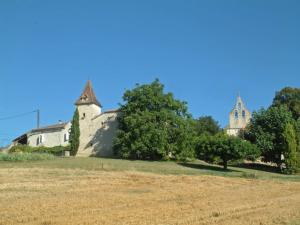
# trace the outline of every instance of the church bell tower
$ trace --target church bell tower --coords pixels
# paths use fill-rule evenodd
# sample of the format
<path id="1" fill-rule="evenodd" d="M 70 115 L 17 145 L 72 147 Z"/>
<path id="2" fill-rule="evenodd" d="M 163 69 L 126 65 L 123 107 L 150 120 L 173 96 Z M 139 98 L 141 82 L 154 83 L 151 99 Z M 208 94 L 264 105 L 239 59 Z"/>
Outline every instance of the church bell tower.
<path id="1" fill-rule="evenodd" d="M 229 126 L 227 129 L 227 134 L 237 136 L 240 130 L 245 129 L 251 118 L 251 114 L 249 110 L 246 107 L 239 94 L 238 96 L 234 107 L 231 111 L 229 115 Z"/>

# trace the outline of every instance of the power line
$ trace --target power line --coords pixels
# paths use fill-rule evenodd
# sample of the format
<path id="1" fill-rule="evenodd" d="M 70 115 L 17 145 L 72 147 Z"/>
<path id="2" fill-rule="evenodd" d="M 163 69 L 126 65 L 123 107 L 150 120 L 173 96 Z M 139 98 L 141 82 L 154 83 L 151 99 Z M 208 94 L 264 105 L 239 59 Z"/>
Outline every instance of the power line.
<path id="1" fill-rule="evenodd" d="M 0 118 L 1 121 L 6 120 L 8 120 L 21 117 L 34 113 L 38 112 L 36 111 L 38 110 L 36 110 L 28 112 L 15 115 L 11 116 L 4 117 Z"/>

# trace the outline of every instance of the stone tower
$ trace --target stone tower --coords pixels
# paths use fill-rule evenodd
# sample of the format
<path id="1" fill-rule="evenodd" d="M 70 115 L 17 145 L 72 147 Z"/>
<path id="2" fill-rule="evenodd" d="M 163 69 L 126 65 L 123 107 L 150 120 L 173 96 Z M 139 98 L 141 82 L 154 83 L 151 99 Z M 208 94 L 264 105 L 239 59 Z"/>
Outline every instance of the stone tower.
<path id="1" fill-rule="evenodd" d="M 79 112 L 79 116 L 80 136 L 80 143 L 77 155 L 81 156 L 83 152 L 83 150 L 89 147 L 89 143 L 94 133 L 93 118 L 100 115 L 102 110 L 102 107 L 100 103 L 97 99 L 93 90 L 90 79 L 88 81 L 81 95 L 77 101 L 76 100 L 75 104 Z"/>
<path id="2" fill-rule="evenodd" d="M 227 129 L 227 134 L 237 136 L 240 130 L 245 128 L 246 126 L 249 122 L 251 118 L 251 114 L 249 110 L 246 107 L 240 96 L 238 96 L 237 99 L 236 103 L 234 107 L 230 113 L 229 118 L 229 126 Z"/>
<path id="3" fill-rule="evenodd" d="M 81 95 L 75 104 L 77 106 L 79 113 L 81 122 L 82 120 L 85 121 L 91 120 L 94 117 L 100 114 L 101 114 L 101 109 L 102 107 L 100 103 L 97 99 L 93 90 L 90 79 L 88 81 Z"/>

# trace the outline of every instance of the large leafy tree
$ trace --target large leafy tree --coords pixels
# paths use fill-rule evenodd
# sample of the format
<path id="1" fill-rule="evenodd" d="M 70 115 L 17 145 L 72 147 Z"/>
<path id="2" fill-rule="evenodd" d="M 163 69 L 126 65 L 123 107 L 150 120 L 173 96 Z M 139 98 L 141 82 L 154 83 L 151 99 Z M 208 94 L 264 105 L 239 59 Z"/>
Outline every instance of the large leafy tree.
<path id="1" fill-rule="evenodd" d="M 123 98 L 124 103 L 121 107 L 121 115 L 119 118 L 119 128 L 117 136 L 114 142 L 114 150 L 117 155 L 123 158 L 138 159 L 167 159 L 171 157 L 175 157 L 179 159 L 185 159 L 193 157 L 193 131 L 186 103 L 175 99 L 172 93 L 164 93 L 164 87 L 157 79 L 150 84 L 138 85 L 133 89 L 125 91 Z"/>
<path id="2" fill-rule="evenodd" d="M 72 156 L 75 156 L 77 153 L 79 146 L 80 131 L 79 122 L 79 113 L 78 109 L 76 109 L 73 116 L 71 128 L 70 133 L 69 144 L 70 142 L 70 152 Z"/>
<path id="3" fill-rule="evenodd" d="M 227 169 L 228 163 L 233 160 L 246 159 L 253 160 L 258 157 L 260 152 L 258 148 L 254 145 L 249 142 L 233 136 L 229 136 L 220 132 L 219 134 L 213 136 L 209 135 L 203 135 L 199 137 L 196 145 L 196 149 L 197 157 L 208 162 L 212 162 L 217 159 L 221 159 L 224 169 Z"/>
<path id="4" fill-rule="evenodd" d="M 274 162 L 280 167 L 284 161 L 282 159 L 282 154 L 286 159 L 288 152 L 286 146 L 286 141 L 284 136 L 284 132 L 286 128 L 287 124 L 295 124 L 292 113 L 288 109 L 286 106 L 281 106 L 277 107 L 271 107 L 267 110 L 263 109 L 253 113 L 252 118 L 245 132 L 245 138 L 256 144 L 260 149 L 262 153 L 263 160 L 267 162 Z"/>
<path id="5" fill-rule="evenodd" d="M 197 135 L 204 135 L 202 134 L 214 135 L 221 131 L 221 130 L 220 126 L 216 120 L 215 120 L 210 116 L 201 116 L 203 117 L 199 117 L 199 119 L 195 120 L 195 128 Z"/>
<path id="6" fill-rule="evenodd" d="M 297 120 L 300 116 L 300 89 L 298 88 L 285 87 L 283 89 L 276 93 L 275 97 L 274 97 L 272 106 L 277 107 L 284 105 L 291 111 L 295 120 Z"/>

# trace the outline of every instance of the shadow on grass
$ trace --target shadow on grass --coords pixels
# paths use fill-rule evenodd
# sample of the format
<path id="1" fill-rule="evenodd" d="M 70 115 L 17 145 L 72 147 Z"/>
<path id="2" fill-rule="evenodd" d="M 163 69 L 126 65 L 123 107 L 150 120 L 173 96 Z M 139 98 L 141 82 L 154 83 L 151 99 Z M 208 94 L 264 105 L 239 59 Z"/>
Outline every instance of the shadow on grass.
<path id="1" fill-rule="evenodd" d="M 248 169 L 257 170 L 266 172 L 277 173 L 281 174 L 280 169 L 276 167 L 269 165 L 262 164 L 256 163 L 238 163 L 240 164 L 231 165 L 231 167 L 239 168 L 243 168 Z"/>
<path id="2" fill-rule="evenodd" d="M 221 167 L 215 165 L 211 165 L 207 164 L 207 165 L 202 164 L 188 163 L 178 163 L 178 165 L 179 165 L 190 168 L 203 170 L 207 170 L 221 172 L 241 172 L 237 170 L 228 169 L 225 169 Z"/>
<path id="3" fill-rule="evenodd" d="M 108 156 L 102 156 L 96 155 L 92 155 L 88 157 L 91 158 L 95 158 L 102 159 L 100 158 L 109 159 L 122 159 L 119 157 L 114 155 Z"/>
<path id="4" fill-rule="evenodd" d="M 164 161 L 158 158 L 159 159 L 141 159 L 125 158 L 127 159 L 123 158 L 122 158 L 116 155 L 104 156 L 94 155 L 92 155 L 88 157 L 92 158 L 105 159 L 114 159 L 126 161 L 139 162 L 139 161 L 144 162 L 167 162 L 165 161 Z"/>

